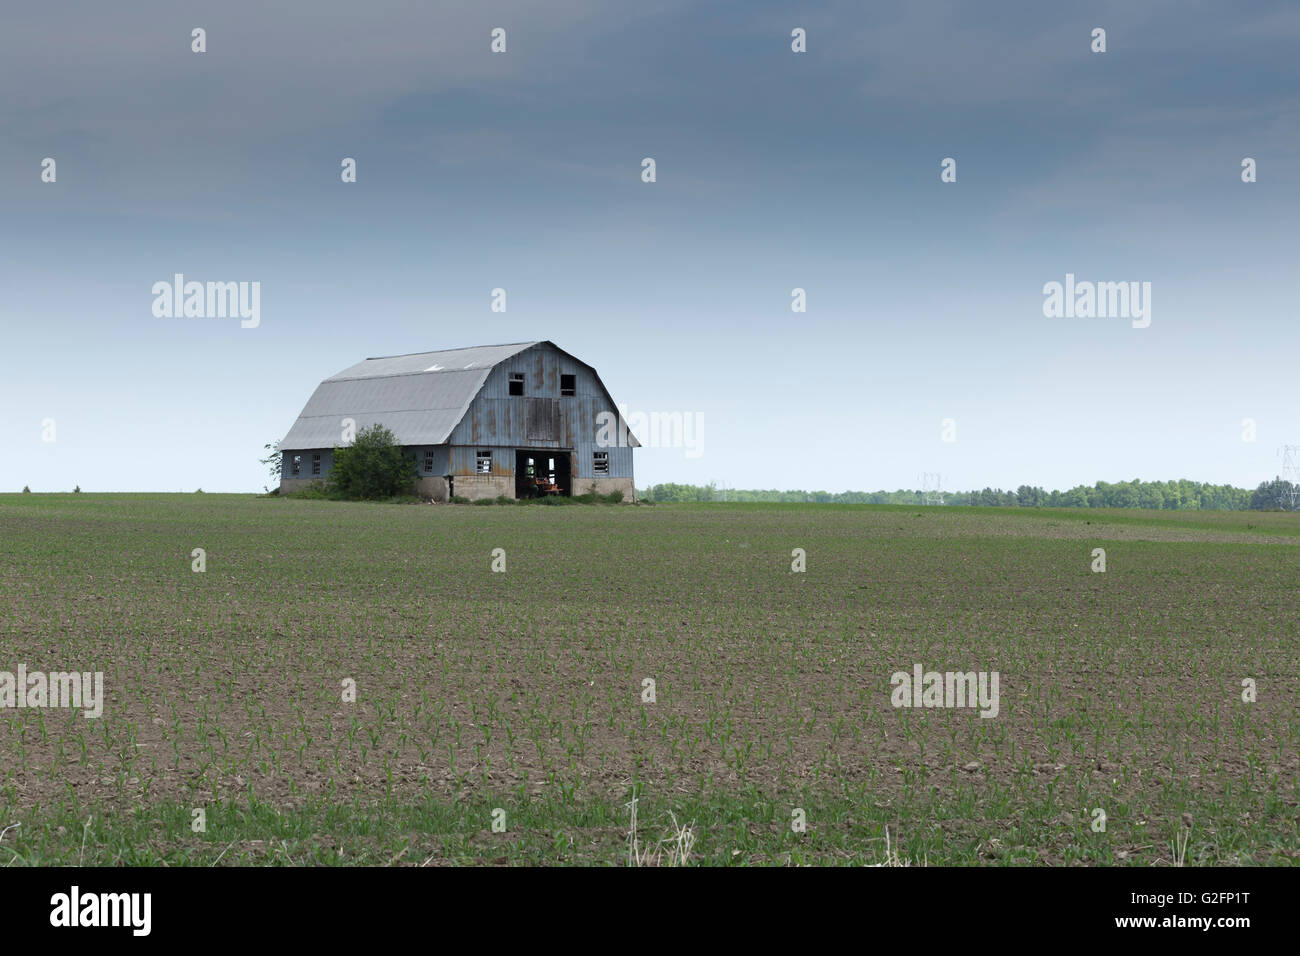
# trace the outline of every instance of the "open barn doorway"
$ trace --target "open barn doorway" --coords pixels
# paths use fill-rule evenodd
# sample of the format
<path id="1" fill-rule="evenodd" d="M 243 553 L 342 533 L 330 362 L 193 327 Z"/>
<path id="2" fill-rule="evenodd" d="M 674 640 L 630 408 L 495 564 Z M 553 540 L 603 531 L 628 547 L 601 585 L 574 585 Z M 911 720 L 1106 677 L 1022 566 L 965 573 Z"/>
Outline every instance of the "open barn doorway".
<path id="1" fill-rule="evenodd" d="M 571 457 L 568 450 L 546 449 L 536 450 L 522 449 L 516 451 L 515 484 L 516 498 L 532 498 L 553 495 L 571 496 L 572 492 Z"/>

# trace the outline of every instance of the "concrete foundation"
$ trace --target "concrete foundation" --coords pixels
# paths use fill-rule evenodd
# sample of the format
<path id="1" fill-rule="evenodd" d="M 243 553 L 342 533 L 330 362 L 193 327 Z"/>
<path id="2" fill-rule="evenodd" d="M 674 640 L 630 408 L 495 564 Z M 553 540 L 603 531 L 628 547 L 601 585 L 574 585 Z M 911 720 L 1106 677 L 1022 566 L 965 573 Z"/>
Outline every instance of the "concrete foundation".
<path id="1" fill-rule="evenodd" d="M 503 495 L 511 498 L 515 498 L 514 478 L 510 476 L 486 475 L 458 475 L 451 478 L 452 490 L 455 496 L 473 500 L 497 497 Z"/>
<path id="2" fill-rule="evenodd" d="M 280 494 L 289 494 L 302 491 L 309 487 L 314 482 L 320 482 L 321 478 L 282 478 L 280 484 Z"/>
<path id="3" fill-rule="evenodd" d="M 581 495 L 590 492 L 605 495 L 617 490 L 623 492 L 624 501 L 630 502 L 634 500 L 635 495 L 634 478 L 574 478 L 572 495 Z"/>

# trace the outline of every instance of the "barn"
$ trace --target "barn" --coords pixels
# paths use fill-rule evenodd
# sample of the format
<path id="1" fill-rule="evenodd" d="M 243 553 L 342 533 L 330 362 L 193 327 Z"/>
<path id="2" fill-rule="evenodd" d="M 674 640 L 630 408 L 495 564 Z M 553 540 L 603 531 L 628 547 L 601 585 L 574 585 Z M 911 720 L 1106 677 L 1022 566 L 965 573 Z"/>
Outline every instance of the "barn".
<path id="1" fill-rule="evenodd" d="M 621 492 L 629 502 L 634 497 L 633 448 L 639 446 L 594 368 L 547 341 L 464 348 L 367 359 L 322 381 L 282 441 L 281 492 L 292 492 L 329 476 L 335 447 L 346 444 L 349 435 L 379 423 L 391 430 L 415 462 L 417 494 L 442 503 L 454 495 L 470 499 Z"/>

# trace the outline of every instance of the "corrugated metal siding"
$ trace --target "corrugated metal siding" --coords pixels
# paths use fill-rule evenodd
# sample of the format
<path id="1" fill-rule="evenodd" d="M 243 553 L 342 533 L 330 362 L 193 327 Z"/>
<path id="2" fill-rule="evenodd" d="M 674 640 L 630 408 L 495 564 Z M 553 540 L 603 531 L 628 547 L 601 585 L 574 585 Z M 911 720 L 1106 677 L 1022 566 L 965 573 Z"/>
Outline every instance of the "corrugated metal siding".
<path id="1" fill-rule="evenodd" d="M 330 447 L 321 449 L 291 450 L 284 451 L 283 468 L 283 477 L 296 478 L 325 478 L 333 468 L 334 451 Z M 448 474 L 449 450 L 446 445 L 408 447 L 408 452 L 414 455 L 417 468 L 421 476 L 440 476 Z M 321 454 L 321 471 L 319 475 L 312 475 L 312 454 Z M 296 475 L 291 474 L 292 459 L 295 454 L 302 457 L 300 474 Z M 425 469 L 425 452 L 432 452 L 432 468 Z"/>
<path id="2" fill-rule="evenodd" d="M 449 441 L 453 445 L 483 444 L 525 448 L 575 448 L 580 441 L 594 442 L 597 434 L 597 415 L 606 410 L 617 417 L 618 413 L 593 370 L 546 343 L 540 343 L 504 361 L 490 373 L 460 423 L 452 430 Z M 529 437 L 526 403 L 529 398 L 552 398 L 558 400 L 559 418 L 557 437 L 551 440 Z M 511 372 L 524 372 L 526 393 L 521 397 L 509 395 L 509 380 Z M 561 374 L 574 374 L 576 395 L 569 397 L 560 395 Z"/>
<path id="3" fill-rule="evenodd" d="M 616 447 L 606 447 L 598 445 L 594 442 L 582 442 L 575 447 L 576 469 L 576 477 L 584 478 L 599 477 L 624 478 L 633 478 L 633 450 L 632 446 Z M 597 451 L 609 452 L 609 474 L 597 476 L 594 471 L 594 454 Z"/>
<path id="4" fill-rule="evenodd" d="M 442 476 L 449 473 L 449 450 L 447 445 L 435 445 L 415 448 L 417 466 L 421 476 Z M 425 469 L 425 459 L 427 451 L 432 453 L 432 468 Z"/>
<path id="5" fill-rule="evenodd" d="M 302 479 L 324 479 L 329 473 L 333 466 L 333 450 L 329 448 L 316 448 L 314 449 L 291 449 L 283 451 L 282 464 L 282 477 Z M 312 474 L 312 454 L 321 454 L 321 470 L 319 474 Z M 301 465 L 300 472 L 296 475 L 292 473 L 292 460 L 294 456 L 301 456 Z"/>
<path id="6" fill-rule="evenodd" d="M 455 445 L 449 446 L 450 474 L 456 476 L 477 474 L 477 454 L 481 449 L 492 452 L 491 474 L 498 476 L 513 476 L 515 462 L 514 457 L 515 449 L 511 447 L 480 445 L 461 446 Z"/>

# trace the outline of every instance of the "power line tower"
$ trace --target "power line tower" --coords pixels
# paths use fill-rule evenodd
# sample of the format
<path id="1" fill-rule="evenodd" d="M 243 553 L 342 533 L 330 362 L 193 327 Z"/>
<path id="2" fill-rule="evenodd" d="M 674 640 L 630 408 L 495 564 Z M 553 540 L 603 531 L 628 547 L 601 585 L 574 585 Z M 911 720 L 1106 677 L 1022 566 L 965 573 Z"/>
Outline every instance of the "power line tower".
<path id="1" fill-rule="evenodd" d="M 941 475 L 937 473 L 923 473 L 921 479 L 925 505 L 944 505 L 943 492 L 941 486 Z"/>
<path id="2" fill-rule="evenodd" d="M 1281 477 L 1290 483 L 1290 489 L 1289 494 L 1284 493 L 1285 499 L 1279 503 L 1293 511 L 1300 509 L 1300 446 L 1294 445 L 1287 445 L 1282 448 L 1283 465 Z"/>

